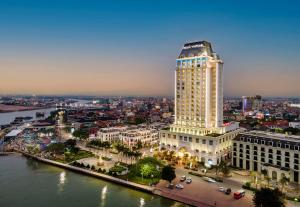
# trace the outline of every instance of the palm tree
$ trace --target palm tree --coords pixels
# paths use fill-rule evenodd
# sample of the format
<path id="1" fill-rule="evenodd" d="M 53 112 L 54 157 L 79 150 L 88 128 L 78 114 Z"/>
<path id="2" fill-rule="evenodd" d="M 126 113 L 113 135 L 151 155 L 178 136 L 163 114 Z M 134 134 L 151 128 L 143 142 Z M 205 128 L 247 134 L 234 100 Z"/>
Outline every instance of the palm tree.
<path id="1" fill-rule="evenodd" d="M 129 156 L 128 157 L 130 150 L 130 149 L 126 147 L 124 147 L 122 151 L 123 156 L 127 157 L 126 158 L 126 165 L 127 163 L 127 159 Z"/>
<path id="2" fill-rule="evenodd" d="M 168 152 L 166 149 L 164 152 L 163 150 L 162 156 L 162 160 L 165 160 L 166 156 L 167 156 Z"/>
<path id="3" fill-rule="evenodd" d="M 257 190 L 258 177 L 258 173 L 254 171 L 251 171 L 250 174 L 253 179 L 253 183 L 255 183 L 256 187 Z"/>
<path id="4" fill-rule="evenodd" d="M 103 141 L 103 146 L 101 147 L 103 147 L 105 152 L 105 156 L 107 156 L 107 152 L 109 148 L 110 149 L 111 148 L 111 144 L 107 141 L 105 141 L 104 143 Z"/>
<path id="5" fill-rule="evenodd" d="M 127 152 L 127 156 L 128 156 L 130 160 L 130 164 L 132 165 L 132 159 L 134 155 L 134 152 L 130 150 Z"/>
<path id="6" fill-rule="evenodd" d="M 283 175 L 280 180 L 281 188 L 282 193 L 284 189 L 284 188 L 289 182 L 290 181 L 289 178 L 288 178 L 284 175 Z"/>
<path id="7" fill-rule="evenodd" d="M 143 154 L 139 151 L 135 151 L 137 152 L 134 152 L 134 156 L 136 160 L 136 162 L 139 160 L 142 155 Z"/>
<path id="8" fill-rule="evenodd" d="M 269 182 L 270 184 L 271 178 L 268 176 L 265 177 L 265 178 L 267 182 L 267 187 L 269 187 Z"/>
<path id="9" fill-rule="evenodd" d="M 120 153 L 121 155 L 124 149 L 124 146 L 120 143 L 116 143 L 115 147 L 114 145 L 115 148 L 118 152 L 118 160 L 119 162 L 120 155 Z M 122 155 L 120 160 L 121 160 L 122 163 Z"/>
<path id="10" fill-rule="evenodd" d="M 269 182 L 270 184 L 271 179 L 268 175 L 268 171 L 266 169 L 262 169 L 264 170 L 261 170 L 261 174 L 265 177 L 264 178 L 267 182 L 267 187 L 269 187 Z"/>
<path id="11" fill-rule="evenodd" d="M 221 161 L 220 165 L 221 163 L 221 172 L 222 172 L 224 177 L 230 174 L 230 169 L 226 162 L 225 161 Z"/>
<path id="12" fill-rule="evenodd" d="M 215 167 L 216 176 L 218 177 L 218 175 L 222 167 L 222 161 L 217 165 Z"/>

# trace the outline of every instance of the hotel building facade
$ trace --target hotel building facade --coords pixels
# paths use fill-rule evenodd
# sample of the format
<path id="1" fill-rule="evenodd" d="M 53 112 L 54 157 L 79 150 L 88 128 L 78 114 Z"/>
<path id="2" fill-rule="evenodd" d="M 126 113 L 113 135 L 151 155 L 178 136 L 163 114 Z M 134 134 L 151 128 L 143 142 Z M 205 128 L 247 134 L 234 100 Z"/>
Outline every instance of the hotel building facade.
<path id="1" fill-rule="evenodd" d="M 166 148 L 176 151 L 180 149 L 184 149 L 188 155 L 196 157 L 200 161 L 210 165 L 215 165 L 219 163 L 221 159 L 228 157 L 230 154 L 231 142 L 234 137 L 242 130 L 238 128 L 238 123 L 231 123 L 223 124 L 223 62 L 213 50 L 210 43 L 206 41 L 186 43 L 182 49 L 179 56 L 176 61 L 175 82 L 175 122 L 171 126 L 169 130 L 162 130 L 160 133 L 160 146 Z"/>
<path id="2" fill-rule="evenodd" d="M 273 133 L 260 131 L 252 131 L 250 132 L 242 133 L 237 136 L 233 141 L 232 160 L 232 165 L 237 167 L 252 171 L 262 172 L 262 170 L 266 170 L 269 177 L 273 180 L 278 182 L 283 175 L 291 179 L 289 180 L 293 182 L 299 183 L 299 174 L 300 136 L 296 136 Z"/>

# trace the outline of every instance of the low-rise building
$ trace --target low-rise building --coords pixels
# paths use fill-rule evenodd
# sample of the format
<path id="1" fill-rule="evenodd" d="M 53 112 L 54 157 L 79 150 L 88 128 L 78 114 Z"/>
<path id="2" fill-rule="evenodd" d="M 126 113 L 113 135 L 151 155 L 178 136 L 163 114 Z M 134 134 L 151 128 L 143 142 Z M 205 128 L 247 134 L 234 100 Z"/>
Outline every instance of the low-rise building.
<path id="1" fill-rule="evenodd" d="M 173 132 L 169 130 L 160 130 L 160 146 L 169 150 L 175 151 L 180 156 L 184 156 L 182 155 L 187 154 L 190 156 L 194 156 L 198 161 L 203 163 L 209 166 L 218 164 L 222 159 L 226 159 L 230 158 L 230 153 L 232 141 L 239 133 L 245 130 L 241 128 L 233 128 L 233 129 L 222 134 L 214 133 L 208 133 L 204 135 L 192 134 Z"/>
<path id="2" fill-rule="evenodd" d="M 114 142 L 119 140 L 120 138 L 120 133 L 125 132 L 123 131 L 127 130 L 127 127 L 111 127 L 107 128 L 101 128 L 97 133 L 97 137 L 94 138 L 98 139 L 102 141 L 105 141 Z"/>
<path id="3" fill-rule="evenodd" d="M 152 145 L 156 143 L 158 143 L 158 131 L 154 129 L 140 128 L 141 129 L 137 129 L 125 131 L 120 134 L 120 140 L 125 144 L 131 147 L 136 145 L 139 141 L 144 145 Z"/>
<path id="4" fill-rule="evenodd" d="M 233 141 L 232 152 L 232 165 L 236 167 L 242 168 L 251 171 L 255 171 L 262 172 L 262 170 L 266 170 L 268 175 L 272 180 L 279 181 L 282 176 L 286 176 L 293 182 L 299 183 L 299 166 L 300 144 L 300 136 L 286 135 L 282 134 L 259 131 L 252 131 L 239 134 Z"/>

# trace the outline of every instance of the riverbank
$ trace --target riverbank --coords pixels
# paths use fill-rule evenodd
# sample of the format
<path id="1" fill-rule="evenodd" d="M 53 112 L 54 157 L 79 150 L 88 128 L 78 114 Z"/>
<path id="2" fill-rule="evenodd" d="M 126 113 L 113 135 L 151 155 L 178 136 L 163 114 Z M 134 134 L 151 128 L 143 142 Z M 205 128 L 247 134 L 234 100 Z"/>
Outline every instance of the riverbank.
<path id="1" fill-rule="evenodd" d="M 0 152 L 0 156 L 5 156 L 10 155 L 16 153 L 14 152 Z"/>
<path id="2" fill-rule="evenodd" d="M 198 206 L 205 207 L 210 205 L 197 205 L 200 203 L 198 203 L 193 200 L 184 198 L 185 197 L 177 196 L 172 194 L 162 193 L 162 191 L 154 187 L 143 185 L 129 181 L 124 180 L 107 175 L 95 172 L 66 164 L 47 159 L 46 159 L 39 157 L 20 151 L 15 150 L 17 152 L 28 158 L 32 159 L 48 164 L 62 168 L 75 172 L 101 179 L 117 184 L 137 190 L 145 192 L 151 194 L 155 195 L 172 200 L 183 203 L 187 205 L 194 206 Z"/>
<path id="3" fill-rule="evenodd" d="M 26 206 L 35 207 L 64 207 L 68 206 L 77 207 L 107 207 L 142 206 L 147 207 L 151 206 L 160 207 L 188 207 L 185 205 L 166 198 L 130 188 L 101 179 L 95 177 L 89 176 L 59 167 L 45 163 L 23 156 L 19 153 L 0 157 L 0 177 L 1 189 L 6 189 L 1 191 L 0 207 L 22 207 Z"/>
<path id="4" fill-rule="evenodd" d="M 117 178 L 107 175 L 99 173 L 73 166 L 69 165 L 70 164 L 65 164 L 58 162 L 52 160 L 46 159 L 29 154 L 24 152 L 18 151 L 20 153 L 24 156 L 38 161 L 42 162 L 59 167 L 67 169 L 72 171 L 91 176 L 105 180 L 119 184 L 125 186 L 146 192 L 151 193 L 153 192 L 154 188 L 152 187 L 139 184 Z"/>
<path id="5" fill-rule="evenodd" d="M 43 107 L 27 106 L 22 106 L 10 105 L 0 104 L 0 113 L 5 113 L 14 112 L 23 111 L 38 110 L 43 109 L 52 108 L 51 106 L 47 107 Z"/>

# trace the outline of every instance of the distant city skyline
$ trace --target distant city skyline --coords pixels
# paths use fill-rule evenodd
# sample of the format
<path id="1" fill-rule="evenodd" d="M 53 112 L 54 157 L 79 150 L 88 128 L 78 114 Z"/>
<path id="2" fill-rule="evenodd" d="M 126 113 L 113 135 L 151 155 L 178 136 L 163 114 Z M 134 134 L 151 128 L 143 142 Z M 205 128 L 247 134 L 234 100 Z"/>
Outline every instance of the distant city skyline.
<path id="1" fill-rule="evenodd" d="M 30 0 L 26 1 L 16 0 L 0 2 L 0 94 L 73 95 L 100 95 L 174 96 L 174 70 L 176 66 L 174 61 L 185 42 L 205 40 L 211 42 L 215 52 L 221 54 L 221 58 L 224 62 L 224 96 L 260 95 L 265 96 L 300 96 L 300 64 L 298 58 L 300 43 L 300 3 L 296 1 L 291 1 L 284 3 L 277 1 L 253 1 L 249 2 L 223 1 L 205 2 L 191 1 L 187 4 L 180 1 L 115 1 L 51 0 Z"/>

